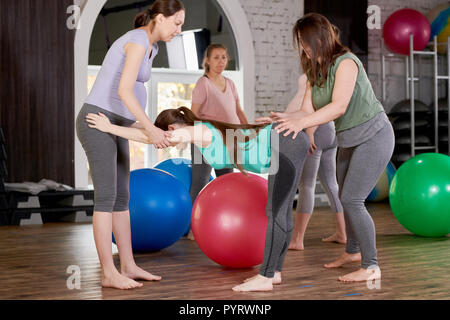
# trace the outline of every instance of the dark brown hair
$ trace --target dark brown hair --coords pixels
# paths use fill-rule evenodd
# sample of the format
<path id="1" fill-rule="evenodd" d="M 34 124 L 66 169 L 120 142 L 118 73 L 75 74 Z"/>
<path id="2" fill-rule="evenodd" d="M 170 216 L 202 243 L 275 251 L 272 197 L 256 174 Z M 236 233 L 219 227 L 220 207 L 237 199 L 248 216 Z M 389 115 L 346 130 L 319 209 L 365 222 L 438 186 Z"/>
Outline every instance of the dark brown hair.
<path id="1" fill-rule="evenodd" d="M 217 49 L 221 49 L 225 50 L 229 61 L 229 58 L 230 60 L 227 49 L 224 45 L 215 43 L 211 44 L 210 44 L 205 51 L 204 57 L 202 65 L 205 71 L 205 75 L 209 73 L 210 69 L 210 67 L 207 61 L 210 58 L 213 51 L 213 50 Z"/>
<path id="2" fill-rule="evenodd" d="M 302 68 L 307 75 L 311 86 L 322 86 L 327 79 L 329 68 L 335 61 L 335 59 L 351 50 L 342 45 L 339 39 L 339 29 L 330 23 L 328 19 L 322 15 L 315 13 L 308 13 L 297 21 L 293 29 L 293 35 L 294 45 L 299 51 Z M 307 56 L 304 48 L 301 50 L 304 44 L 311 52 L 311 58 Z M 319 57 L 322 62 L 319 63 Z"/>
<path id="3" fill-rule="evenodd" d="M 137 15 L 134 19 L 134 28 L 136 29 L 145 26 L 149 23 L 155 19 L 158 14 L 163 14 L 165 18 L 173 15 L 182 10 L 185 11 L 185 7 L 184 7 L 183 3 L 178 0 L 156 0 L 149 9 L 145 10 Z"/>
<path id="4" fill-rule="evenodd" d="M 196 121 L 208 122 L 221 132 L 224 144 L 230 153 L 230 149 L 226 142 L 226 130 L 229 129 L 235 130 L 252 129 L 256 129 L 256 134 L 246 135 L 241 132 L 245 142 L 255 138 L 259 131 L 261 129 L 267 126 L 269 124 L 233 124 L 212 120 L 198 118 L 188 107 L 181 107 L 177 109 L 167 109 L 160 113 L 155 121 L 155 126 L 167 132 L 169 125 L 176 124 L 185 124 L 183 125 L 193 126 Z M 234 166 L 244 173 L 243 167 L 238 162 L 238 156 L 237 151 L 238 147 L 237 143 L 238 138 L 236 134 L 233 139 L 234 141 L 233 158 L 232 156 Z"/>
<path id="5" fill-rule="evenodd" d="M 340 30 L 337 26 L 333 24 L 332 27 L 334 32 L 335 32 L 336 37 L 340 42 Z"/>

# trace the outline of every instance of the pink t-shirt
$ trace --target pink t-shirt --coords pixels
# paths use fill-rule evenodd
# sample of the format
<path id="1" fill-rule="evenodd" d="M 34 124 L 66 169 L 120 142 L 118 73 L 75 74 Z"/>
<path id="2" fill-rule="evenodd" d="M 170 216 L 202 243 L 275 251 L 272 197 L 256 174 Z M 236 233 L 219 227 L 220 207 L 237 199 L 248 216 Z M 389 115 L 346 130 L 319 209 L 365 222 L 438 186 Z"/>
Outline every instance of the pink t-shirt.
<path id="1" fill-rule="evenodd" d="M 205 76 L 202 76 L 197 82 L 196 86 L 193 91 L 192 98 L 192 103 L 201 105 L 199 113 L 200 118 L 220 121 L 235 124 L 241 124 L 236 111 L 236 110 L 239 99 L 234 83 L 230 79 L 226 78 L 226 88 L 224 93 L 209 79 Z"/>

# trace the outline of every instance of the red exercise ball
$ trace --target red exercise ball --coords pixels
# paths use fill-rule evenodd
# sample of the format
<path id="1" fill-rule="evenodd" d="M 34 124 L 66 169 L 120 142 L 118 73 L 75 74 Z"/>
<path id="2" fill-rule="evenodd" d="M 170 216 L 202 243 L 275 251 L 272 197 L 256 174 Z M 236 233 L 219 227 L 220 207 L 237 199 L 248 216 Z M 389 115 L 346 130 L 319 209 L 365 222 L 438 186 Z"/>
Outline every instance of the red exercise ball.
<path id="1" fill-rule="evenodd" d="M 389 16 L 384 25 L 383 30 L 383 35 L 386 45 L 394 52 L 399 54 L 408 55 L 410 54 L 410 35 L 414 34 L 414 50 L 419 51 L 424 49 L 429 41 L 431 32 L 431 27 L 429 21 L 423 14 L 416 10 L 410 9 L 403 9 L 395 12 L 390 16 Z"/>
<path id="2" fill-rule="evenodd" d="M 248 268 L 262 263 L 264 254 L 265 238 L 268 220 L 266 214 L 266 207 L 268 192 L 268 181 L 256 175 L 250 174 L 246 176 L 241 173 L 231 173 L 219 177 L 208 184 L 199 194 L 193 206 L 191 222 L 192 230 L 196 241 L 203 253 L 215 262 L 225 267 L 238 268 Z"/>

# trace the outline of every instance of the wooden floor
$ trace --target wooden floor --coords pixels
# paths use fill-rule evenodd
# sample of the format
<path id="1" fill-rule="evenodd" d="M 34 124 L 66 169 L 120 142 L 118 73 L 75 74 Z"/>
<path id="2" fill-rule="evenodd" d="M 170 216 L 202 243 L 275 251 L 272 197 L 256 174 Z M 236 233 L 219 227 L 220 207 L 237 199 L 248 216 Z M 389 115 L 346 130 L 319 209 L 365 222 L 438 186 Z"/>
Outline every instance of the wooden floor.
<path id="1" fill-rule="evenodd" d="M 311 220 L 305 239 L 306 250 L 302 252 L 288 251 L 283 272 L 283 284 L 278 286 L 270 293 L 234 293 L 231 288 L 246 278 L 257 273 L 257 268 L 241 270 L 226 269 L 209 260 L 199 249 L 195 242 L 183 238 L 167 249 L 154 253 L 136 255 L 135 259 L 140 266 L 164 278 L 159 284 L 146 282 L 142 288 L 129 291 L 100 288 L 100 269 L 90 224 L 60 223 L 37 226 L 0 227 L 0 299 L 192 299 L 233 299 L 246 300 L 281 299 L 285 300 L 312 299 L 450 299 L 450 237 L 435 239 L 413 236 L 395 221 L 387 203 L 368 206 L 376 225 L 378 255 L 383 278 L 380 283 L 365 283 L 347 284 L 337 281 L 338 276 L 358 269 L 358 264 L 348 265 L 340 269 L 326 270 L 321 266 L 343 253 L 343 245 L 322 243 L 321 238 L 333 232 L 334 224 L 333 214 L 327 209 L 316 210 Z M 67 289 L 67 268 L 72 265 L 80 266 L 81 289 Z M 118 254 L 114 259 L 118 264 Z"/>

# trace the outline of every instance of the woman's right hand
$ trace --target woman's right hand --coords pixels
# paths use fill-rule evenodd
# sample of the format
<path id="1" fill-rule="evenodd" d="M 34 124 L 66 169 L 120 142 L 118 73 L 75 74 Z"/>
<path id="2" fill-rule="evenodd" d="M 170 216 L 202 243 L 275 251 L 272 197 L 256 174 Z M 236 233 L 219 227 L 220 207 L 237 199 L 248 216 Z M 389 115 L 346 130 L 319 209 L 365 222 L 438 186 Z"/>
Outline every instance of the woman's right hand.
<path id="1" fill-rule="evenodd" d="M 307 135 L 310 141 L 310 149 L 308 153 L 311 155 L 314 154 L 314 153 L 317 148 L 317 146 L 315 144 L 314 137 L 314 133 L 311 134 L 306 130 Z"/>
<path id="2" fill-rule="evenodd" d="M 86 122 L 88 122 L 90 128 L 94 128 L 106 133 L 108 133 L 110 129 L 111 125 L 109 118 L 105 115 L 99 112 L 98 114 L 90 113 L 86 115 Z"/>
<path id="3" fill-rule="evenodd" d="M 152 143 L 157 149 L 161 149 L 166 148 L 172 145 L 170 141 L 169 140 L 172 136 L 170 132 L 168 132 L 164 131 L 159 128 L 153 127 L 154 128 L 146 129 L 146 131 L 149 136 Z"/>

